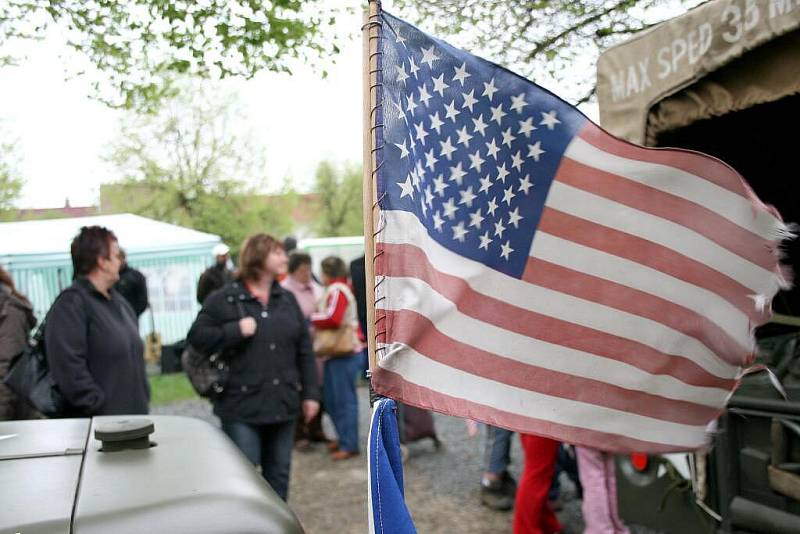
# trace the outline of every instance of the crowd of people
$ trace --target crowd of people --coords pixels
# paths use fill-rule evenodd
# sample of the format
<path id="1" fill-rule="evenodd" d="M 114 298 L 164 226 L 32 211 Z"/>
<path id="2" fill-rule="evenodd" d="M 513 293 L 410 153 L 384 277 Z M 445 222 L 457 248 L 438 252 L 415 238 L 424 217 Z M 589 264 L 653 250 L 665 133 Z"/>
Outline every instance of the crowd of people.
<path id="1" fill-rule="evenodd" d="M 202 306 L 186 337 L 189 344 L 206 354 L 221 353 L 230 368 L 224 388 L 210 399 L 223 430 L 255 466 L 278 495 L 287 500 L 292 451 L 310 449 L 312 442 L 324 442 L 333 461 L 343 461 L 360 456 L 357 380 L 368 367 L 364 340 L 367 331 L 364 256 L 349 265 L 335 255 L 321 261 L 319 281 L 312 273 L 312 257 L 295 249 L 297 243 L 289 237 L 282 242 L 262 232 L 246 238 L 238 254 L 238 267 L 234 269 L 229 247 L 221 243 L 213 249 L 214 263 L 199 277 L 196 299 Z M 46 315 L 43 336 L 50 371 L 68 406 L 64 416 L 80 417 L 148 413 L 150 396 L 137 320 L 148 306 L 146 281 L 142 273 L 130 267 L 114 233 L 100 226 L 83 227 L 70 246 L 75 279 L 60 293 Z M 525 465 L 518 485 L 508 471 L 513 432 L 486 424 L 485 449 L 481 480 L 481 503 L 489 508 L 514 511 L 514 533 L 554 533 L 562 530 L 554 512 L 559 508 L 559 473 L 567 473 L 582 496 L 586 532 L 622 534 L 629 532 L 617 515 L 613 460 L 609 454 L 580 447 L 569 447 L 540 436 L 520 434 Z M 11 275 L 0 267 L 0 379 L 7 373 L 13 358 L 25 347 L 36 322 L 30 301 L 16 289 Z M 439 445 L 430 413 L 411 407 L 400 407 L 408 426 L 400 436 L 405 442 L 429 436 Z M 39 418 L 40 414 L 0 383 L 0 420 Z M 336 338 L 339 345 L 343 336 L 348 337 L 340 351 L 321 351 L 321 340 Z M 328 413 L 336 434 L 335 439 L 324 434 L 322 412 Z M 477 424 L 468 421 L 469 434 L 477 434 Z"/>

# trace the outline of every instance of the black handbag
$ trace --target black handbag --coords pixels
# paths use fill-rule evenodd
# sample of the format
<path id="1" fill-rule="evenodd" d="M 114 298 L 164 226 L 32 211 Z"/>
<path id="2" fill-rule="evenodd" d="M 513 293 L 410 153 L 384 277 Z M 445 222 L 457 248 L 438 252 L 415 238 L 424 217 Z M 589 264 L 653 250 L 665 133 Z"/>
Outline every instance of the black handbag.
<path id="1" fill-rule="evenodd" d="M 10 369 L 3 381 L 5 385 L 21 398 L 25 399 L 38 411 L 47 417 L 58 417 L 64 415 L 68 409 L 68 403 L 59 390 L 49 368 L 46 356 L 44 340 L 44 333 L 45 321 L 43 321 L 25 348 L 12 360 Z"/>
<path id="2" fill-rule="evenodd" d="M 187 343 L 186 347 L 181 356 L 181 365 L 195 391 L 202 397 L 213 398 L 223 392 L 227 383 L 229 372 L 229 366 L 222 351 L 206 354 Z M 242 303 L 237 301 L 240 319 L 246 316 Z"/>

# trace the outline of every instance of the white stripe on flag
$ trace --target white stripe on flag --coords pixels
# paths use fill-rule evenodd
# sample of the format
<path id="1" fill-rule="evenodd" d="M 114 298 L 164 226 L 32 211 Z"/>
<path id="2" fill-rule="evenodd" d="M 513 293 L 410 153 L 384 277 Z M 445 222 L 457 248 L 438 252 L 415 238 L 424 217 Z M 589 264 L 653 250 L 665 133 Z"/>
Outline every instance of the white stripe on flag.
<path id="1" fill-rule="evenodd" d="M 461 278 L 478 293 L 507 302 L 517 307 L 604 332 L 640 343 L 664 353 L 683 356 L 695 362 L 713 375 L 724 378 L 734 378 L 739 369 L 722 361 L 707 347 L 698 341 L 661 323 L 563 293 L 557 292 L 516 279 L 449 251 L 428 236 L 418 220 L 413 214 L 401 211 L 385 211 L 386 226 L 380 237 L 381 242 L 400 244 L 413 243 L 425 252 L 433 265 L 442 272 Z M 410 303 L 403 302 L 404 307 Z"/>
<path id="2" fill-rule="evenodd" d="M 531 250 L 530 256 L 559 265 L 567 266 L 573 270 L 633 288 L 672 302 L 691 310 L 715 323 L 745 350 L 752 349 L 753 343 L 749 331 L 750 322 L 748 317 L 737 308 L 716 293 L 689 283 L 637 262 L 623 258 L 540 231 L 535 236 Z"/>
<path id="3" fill-rule="evenodd" d="M 769 241 L 775 240 L 775 228 L 783 225 L 770 214 L 762 210 L 754 210 L 751 200 L 686 171 L 665 165 L 624 158 L 607 152 L 592 145 L 579 137 L 575 137 L 566 150 L 565 156 L 578 162 L 631 180 L 702 205 L 741 227 Z"/>
<path id="4" fill-rule="evenodd" d="M 429 318 L 439 332 L 457 341 L 496 355 L 530 365 L 602 382 L 632 390 L 713 407 L 722 407 L 729 392 L 721 388 L 693 386 L 666 375 L 654 375 L 623 362 L 601 358 L 595 355 L 560 345 L 542 341 L 480 321 L 459 312 L 454 304 L 423 281 L 412 278 L 387 278 L 381 285 L 388 298 L 378 303 L 377 308 L 385 310 L 410 310 Z"/>
<path id="5" fill-rule="evenodd" d="M 513 414 L 608 433 L 689 449 L 697 448 L 706 442 L 705 425 L 697 426 L 674 423 L 603 407 L 545 395 L 511 386 L 467 373 L 439 363 L 421 355 L 403 344 L 389 344 L 384 357 L 378 362 L 381 368 L 400 374 L 407 381 L 456 398 L 467 400 Z"/>
<path id="6" fill-rule="evenodd" d="M 667 247 L 689 258 L 699 261 L 739 282 L 757 294 L 772 294 L 779 288 L 778 283 L 772 273 L 731 252 L 703 236 L 679 224 L 555 181 L 551 186 L 545 205 L 577 217 L 630 234 Z"/>

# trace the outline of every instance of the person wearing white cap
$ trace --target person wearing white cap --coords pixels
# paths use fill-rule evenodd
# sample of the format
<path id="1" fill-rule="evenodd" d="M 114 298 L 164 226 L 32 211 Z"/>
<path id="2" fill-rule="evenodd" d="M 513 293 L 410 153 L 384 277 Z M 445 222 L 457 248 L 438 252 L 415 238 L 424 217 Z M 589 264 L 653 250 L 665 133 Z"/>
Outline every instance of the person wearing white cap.
<path id="1" fill-rule="evenodd" d="M 230 249 L 225 243 L 219 243 L 213 247 L 212 252 L 215 258 L 215 264 L 205 270 L 198 281 L 197 292 L 197 299 L 198 303 L 202 304 L 207 296 L 214 291 L 222 287 L 229 282 L 233 280 L 233 273 L 228 267 Z"/>

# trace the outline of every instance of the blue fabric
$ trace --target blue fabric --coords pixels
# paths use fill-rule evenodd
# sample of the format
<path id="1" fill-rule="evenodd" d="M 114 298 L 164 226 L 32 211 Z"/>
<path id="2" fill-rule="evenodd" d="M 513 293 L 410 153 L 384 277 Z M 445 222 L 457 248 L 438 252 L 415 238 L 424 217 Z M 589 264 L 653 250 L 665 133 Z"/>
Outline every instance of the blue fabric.
<path id="1" fill-rule="evenodd" d="M 384 398 L 377 401 L 374 406 L 368 446 L 369 462 L 371 518 L 372 522 L 370 531 L 379 534 L 402 534 L 417 533 L 404 499 L 403 471 L 397 422 L 397 406 L 394 400 Z"/>
<path id="2" fill-rule="evenodd" d="M 484 471 L 500 475 L 507 470 L 510 462 L 510 457 L 511 439 L 513 435 L 512 431 L 490 425 L 486 425 L 487 436 L 483 467 Z"/>
<path id="3" fill-rule="evenodd" d="M 274 424 L 260 425 L 252 425 L 236 421 L 222 420 L 222 429 L 253 464 L 261 466 L 262 475 L 277 494 L 285 501 L 288 497 L 288 490 L 292 450 L 294 442 L 294 435 L 295 421 Z"/>
<path id="4" fill-rule="evenodd" d="M 352 356 L 327 359 L 324 365 L 324 377 L 323 396 L 325 408 L 331 418 L 338 436 L 340 451 L 359 452 L 358 435 L 358 401 L 355 382 L 359 363 L 358 356 Z"/>
<path id="5" fill-rule="evenodd" d="M 427 230 L 430 237 L 448 250 L 516 278 L 522 277 L 549 190 L 566 148 L 588 120 L 579 111 L 550 92 L 503 68 L 451 46 L 383 11 L 380 45 L 381 77 L 381 112 L 375 123 L 382 125 L 376 132 L 381 148 L 377 150 L 377 192 L 382 211 L 401 210 L 413 214 Z M 475 227 L 471 214 L 485 214 L 484 230 Z M 501 143 L 491 156 L 484 147 L 489 140 Z M 492 224 L 505 225 L 499 234 L 484 234 Z M 529 122 L 527 134 L 522 133 L 523 107 Z M 476 134 L 475 121 L 483 119 L 485 128 Z M 441 123 L 434 126 L 431 117 L 435 111 Z M 426 63 L 426 50 L 437 57 Z M 516 101 L 522 108 L 512 109 L 509 103 Z M 527 178 L 528 185 L 521 191 L 523 177 Z M 422 103 L 422 89 L 430 96 Z M 495 89 L 489 97 L 486 91 L 489 85 Z M 516 223 L 509 223 L 513 212 Z M 444 84 L 437 91 L 437 81 Z"/>

